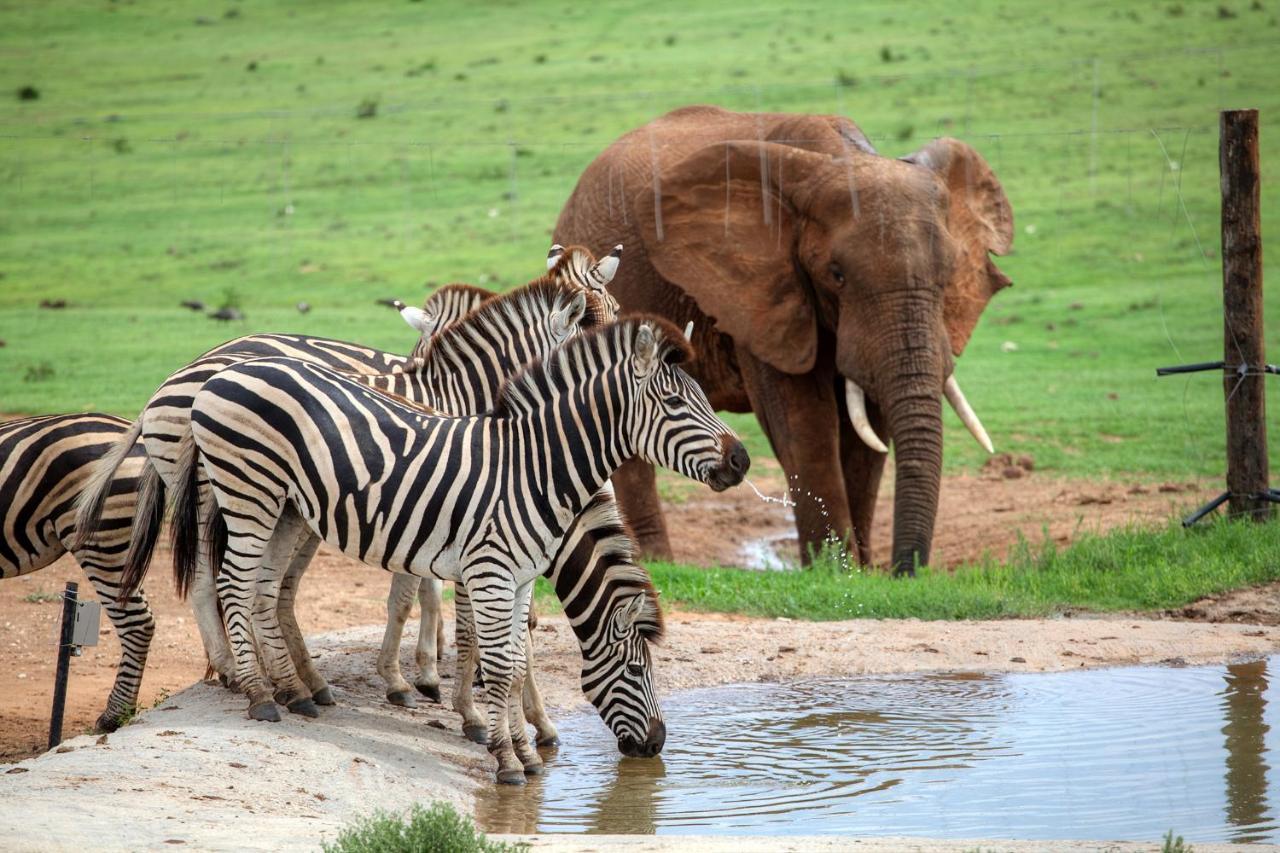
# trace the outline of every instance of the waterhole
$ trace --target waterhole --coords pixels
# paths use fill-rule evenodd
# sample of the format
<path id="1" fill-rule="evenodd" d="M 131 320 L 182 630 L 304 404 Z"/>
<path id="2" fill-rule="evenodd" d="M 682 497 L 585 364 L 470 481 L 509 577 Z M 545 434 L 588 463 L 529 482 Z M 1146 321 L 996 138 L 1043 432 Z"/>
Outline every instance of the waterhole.
<path id="1" fill-rule="evenodd" d="M 1191 842 L 1278 842 L 1280 830 L 1267 781 L 1278 747 L 1272 729 L 1280 712 L 1280 689 L 1269 683 L 1280 656 L 1216 667 L 1142 667 L 1045 674 L 934 674 L 813 680 L 787 684 L 752 684 L 684 692 L 663 705 L 669 733 L 663 754 L 655 759 L 623 759 L 599 718 L 584 714 L 561 721 L 562 746 L 547 762 L 547 775 L 523 788 L 497 787 L 481 793 L 477 818 L 485 831 L 651 834 L 782 834 L 1156 841 L 1171 828 Z"/>

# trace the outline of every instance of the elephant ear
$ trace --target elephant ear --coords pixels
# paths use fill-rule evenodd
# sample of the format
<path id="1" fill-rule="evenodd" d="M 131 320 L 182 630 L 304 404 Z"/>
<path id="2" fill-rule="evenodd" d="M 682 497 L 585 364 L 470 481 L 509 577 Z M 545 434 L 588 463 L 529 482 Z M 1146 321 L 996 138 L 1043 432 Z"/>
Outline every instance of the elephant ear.
<path id="1" fill-rule="evenodd" d="M 703 312 L 713 318 L 717 327 L 759 358 L 783 372 L 797 374 L 811 370 L 817 353 L 817 324 L 813 305 L 796 275 L 794 256 L 796 223 L 787 185 L 800 189 L 815 164 L 807 161 L 829 158 L 783 145 L 756 141 L 735 141 L 704 146 L 671 166 L 662 167 L 633 201 L 648 257 L 658 273 L 688 294 Z"/>
<path id="2" fill-rule="evenodd" d="M 994 294 L 1011 283 L 1008 277 L 995 266 L 988 253 L 1003 255 L 1010 250 L 1013 238 L 1013 218 L 1010 205 L 999 181 L 985 160 L 973 148 L 953 138 L 941 138 L 902 159 L 933 171 L 943 181 L 949 192 L 948 230 L 958 247 L 954 268 L 946 289 L 944 319 L 953 353 L 960 356 L 984 309 Z"/>

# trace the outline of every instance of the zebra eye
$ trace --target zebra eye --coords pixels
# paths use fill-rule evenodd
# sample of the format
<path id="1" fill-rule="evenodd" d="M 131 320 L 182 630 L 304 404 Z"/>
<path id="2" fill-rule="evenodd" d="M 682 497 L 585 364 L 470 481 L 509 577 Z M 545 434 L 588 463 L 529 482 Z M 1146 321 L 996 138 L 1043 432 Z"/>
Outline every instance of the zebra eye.
<path id="1" fill-rule="evenodd" d="M 639 677 L 643 675 L 644 669 L 642 665 L 637 663 L 630 663 L 626 665 L 627 674 L 634 677 Z"/>
<path id="2" fill-rule="evenodd" d="M 674 408 L 685 405 L 683 399 L 678 396 L 673 395 L 668 397 L 663 401 L 665 405 Z"/>

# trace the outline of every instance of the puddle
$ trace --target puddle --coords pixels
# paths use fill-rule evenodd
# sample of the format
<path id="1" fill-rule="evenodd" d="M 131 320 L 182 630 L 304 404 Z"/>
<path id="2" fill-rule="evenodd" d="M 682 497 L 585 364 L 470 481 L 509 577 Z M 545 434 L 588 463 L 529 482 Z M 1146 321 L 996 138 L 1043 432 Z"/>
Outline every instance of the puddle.
<path id="1" fill-rule="evenodd" d="M 744 568 L 761 571 L 788 571 L 797 569 L 795 554 L 797 549 L 797 537 L 793 531 L 786 530 L 763 537 L 746 540 L 739 548 L 739 559 L 736 565 Z"/>
<path id="2" fill-rule="evenodd" d="M 1268 676 L 1280 671 L 1280 655 L 1268 659 L 1214 667 L 1145 667 L 1046 674 L 921 674 L 736 686 L 684 692 L 663 705 L 669 732 L 665 752 L 657 759 L 624 759 L 598 718 L 585 714 L 562 720 L 560 751 L 548 761 L 548 775 L 523 788 L 488 788 L 477 800 L 477 819 L 490 832 L 578 832 L 640 834 L 783 834 L 1157 841 L 1171 828 L 1189 842 L 1280 842 L 1280 824 L 1268 785 L 1269 770 L 1280 758 L 1274 727 L 1280 716 L 1280 690 Z"/>

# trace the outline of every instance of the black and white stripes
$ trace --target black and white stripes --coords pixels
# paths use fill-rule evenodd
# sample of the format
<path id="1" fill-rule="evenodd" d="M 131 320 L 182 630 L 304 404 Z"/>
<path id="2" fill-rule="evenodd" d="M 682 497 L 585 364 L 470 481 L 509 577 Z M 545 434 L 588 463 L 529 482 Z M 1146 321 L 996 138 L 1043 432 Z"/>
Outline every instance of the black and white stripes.
<path id="1" fill-rule="evenodd" d="M 395 571 L 446 578 L 465 584 L 470 599 L 490 708 L 489 748 L 499 759 L 499 779 L 524 779 L 525 732 L 512 730 L 506 709 L 508 690 L 523 677 L 522 627 L 532 580 L 548 569 L 578 517 L 590 508 L 612 472 L 624 459 L 638 455 L 722 489 L 741 480 L 748 461 L 740 443 L 715 415 L 697 385 L 677 365 L 689 352 L 681 334 L 663 320 L 632 320 L 587 333 L 507 382 L 492 413 L 451 419 L 396 401 L 328 368 L 283 358 L 263 358 L 227 368 L 204 384 L 192 405 L 193 438 L 217 503 L 209 541 L 225 544 L 219 586 L 241 682 L 254 708 L 272 702 L 253 657 L 253 585 L 281 567 L 270 545 L 277 522 L 290 510 L 330 545 L 362 560 Z M 566 604 L 590 664 L 608 656 L 607 674 L 642 686 L 630 694 L 654 709 L 648 720 L 606 716 L 625 751 L 652 755 L 666 737 L 653 697 L 644 635 L 654 633 L 652 593 L 643 591 L 626 599 L 611 598 L 604 611 L 569 598 Z M 618 691 L 601 672 L 584 672 L 584 687 L 593 696 Z M 583 586 L 587 602 L 612 592 Z"/>

